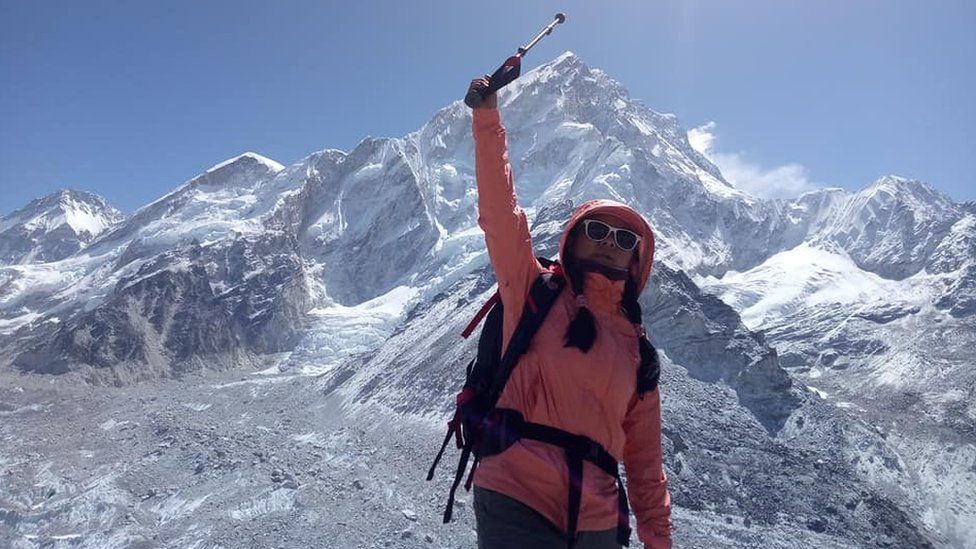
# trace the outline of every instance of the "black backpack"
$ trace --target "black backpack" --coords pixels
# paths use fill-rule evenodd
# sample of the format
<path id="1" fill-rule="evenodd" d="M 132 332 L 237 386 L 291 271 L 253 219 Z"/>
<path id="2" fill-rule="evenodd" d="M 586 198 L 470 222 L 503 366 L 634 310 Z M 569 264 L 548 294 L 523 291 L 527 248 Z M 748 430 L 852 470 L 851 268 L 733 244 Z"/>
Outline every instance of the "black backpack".
<path id="1" fill-rule="evenodd" d="M 461 453 L 443 519 L 446 524 L 451 520 L 456 492 L 463 478 L 472 454 L 476 456 L 464 487 L 470 490 L 476 468 L 481 458 L 501 453 L 521 438 L 534 439 L 565 449 L 570 481 L 568 508 L 568 544 L 571 548 L 575 541 L 581 495 L 583 460 L 589 461 L 616 479 L 618 486 L 618 519 L 617 542 L 626 547 L 629 543 L 630 531 L 628 502 L 618 463 L 601 445 L 585 436 L 573 434 L 551 426 L 529 422 L 516 410 L 497 408 L 496 404 L 515 365 L 528 348 L 533 337 L 567 283 L 559 263 L 543 258 L 537 258 L 548 271 L 539 275 L 530 289 L 523 312 L 503 356 L 501 352 L 503 315 L 503 305 L 497 292 L 485 303 L 461 335 L 467 339 L 482 319 L 486 319 L 479 338 L 477 355 L 467 366 L 464 386 L 456 398 L 456 410 L 442 444 L 427 475 L 428 482 L 433 479 L 435 469 L 452 437 Z M 660 370 L 655 351 L 651 360 L 642 363 L 638 371 L 637 390 L 639 395 L 651 391 L 657 386 Z"/>

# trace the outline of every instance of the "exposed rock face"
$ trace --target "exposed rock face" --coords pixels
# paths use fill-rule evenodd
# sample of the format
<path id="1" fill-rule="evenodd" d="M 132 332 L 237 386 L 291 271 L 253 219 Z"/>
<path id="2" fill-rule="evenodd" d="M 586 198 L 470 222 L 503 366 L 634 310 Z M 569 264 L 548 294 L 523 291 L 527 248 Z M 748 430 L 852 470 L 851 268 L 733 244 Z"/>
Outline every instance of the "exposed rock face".
<path id="1" fill-rule="evenodd" d="M 659 346 L 676 362 L 684 365 L 692 377 L 707 382 L 724 382 L 734 389 L 741 405 L 750 410 L 762 425 L 773 434 L 778 433 L 790 415 L 800 404 L 800 398 L 790 376 L 780 367 L 776 351 L 767 345 L 762 335 L 750 331 L 743 325 L 737 313 L 718 298 L 703 293 L 683 272 L 661 265 L 652 274 L 652 291 L 646 293 L 644 307 L 648 331 L 653 335 L 652 342 Z"/>
<path id="2" fill-rule="evenodd" d="M 201 368 L 224 369 L 256 364 L 256 355 L 290 349 L 304 325 L 312 300 L 304 266 L 297 253 L 297 243 L 285 235 L 269 234 L 256 240 L 238 239 L 225 246 L 202 247 L 197 241 L 148 260 L 133 274 L 118 280 L 110 298 L 90 311 L 79 312 L 55 332 L 52 338 L 19 357 L 14 364 L 23 370 L 44 373 L 63 373 L 79 369 L 92 382 L 120 384 L 142 379 L 178 375 Z"/>

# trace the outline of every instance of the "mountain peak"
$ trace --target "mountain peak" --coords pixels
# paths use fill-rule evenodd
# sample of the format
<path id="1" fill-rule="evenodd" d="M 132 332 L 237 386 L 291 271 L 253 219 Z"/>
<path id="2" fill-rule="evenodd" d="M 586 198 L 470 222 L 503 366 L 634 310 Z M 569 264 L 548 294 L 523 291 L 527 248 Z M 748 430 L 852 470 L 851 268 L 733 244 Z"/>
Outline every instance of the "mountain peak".
<path id="1" fill-rule="evenodd" d="M 571 84 L 581 77 L 598 83 L 600 87 L 620 87 L 620 85 L 600 71 L 589 68 L 574 52 L 566 51 L 555 58 L 538 66 L 524 74 L 507 87 L 508 93 L 512 96 L 539 85 L 546 87 L 556 84 L 567 89 L 572 88 Z"/>
<path id="2" fill-rule="evenodd" d="M 567 50 L 552 60 L 542 65 L 543 66 L 563 66 L 565 67 L 583 65 L 582 61 L 574 52 Z"/>
<path id="3" fill-rule="evenodd" d="M 278 172 L 284 169 L 283 165 L 271 159 L 257 153 L 247 151 L 237 156 L 230 158 L 219 163 L 206 170 L 205 173 L 210 174 L 228 166 L 238 164 L 245 165 L 261 164 L 272 172 Z"/>
<path id="4" fill-rule="evenodd" d="M 55 261 L 68 256 L 84 246 L 107 228 L 123 220 L 125 216 L 101 197 L 93 193 L 67 188 L 61 188 L 54 192 L 32 201 L 23 207 L 0 219 L 0 264 L 29 263 Z"/>
<path id="5" fill-rule="evenodd" d="M 70 207 L 74 204 L 80 203 L 84 203 L 92 205 L 96 207 L 108 210 L 114 210 L 114 208 L 101 196 L 91 192 L 70 188 L 64 187 L 59 189 L 48 197 L 52 198 L 56 197 L 64 207 Z"/>
<path id="6" fill-rule="evenodd" d="M 955 206 L 949 197 L 937 190 L 927 183 L 922 181 L 895 175 L 885 175 L 863 188 L 858 194 L 867 197 L 875 197 L 881 195 L 887 195 L 892 199 L 930 205 L 953 210 Z"/>
<path id="7" fill-rule="evenodd" d="M 931 186 L 919 180 L 904 177 L 892 174 L 888 174 L 879 178 L 866 187 L 869 189 L 873 189 L 895 191 L 906 191 L 915 192 L 919 190 L 929 191 L 933 190 Z"/>
<path id="8" fill-rule="evenodd" d="M 4 231 L 15 225 L 36 222 L 42 217 L 69 215 L 80 210 L 84 210 L 104 215 L 108 219 L 120 220 L 123 214 L 114 208 L 102 197 L 93 193 L 65 187 L 39 198 L 33 200 L 26 205 L 6 216 L 0 218 L 0 231 Z M 96 235 L 100 230 L 94 231 L 88 231 Z"/>

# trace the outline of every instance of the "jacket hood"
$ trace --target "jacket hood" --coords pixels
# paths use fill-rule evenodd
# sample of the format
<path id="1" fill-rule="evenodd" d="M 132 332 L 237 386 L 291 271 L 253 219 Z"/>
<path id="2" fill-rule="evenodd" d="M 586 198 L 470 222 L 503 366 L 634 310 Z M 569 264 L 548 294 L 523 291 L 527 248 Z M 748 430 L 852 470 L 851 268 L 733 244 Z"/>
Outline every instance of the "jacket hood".
<path id="1" fill-rule="evenodd" d="M 573 227 L 583 219 L 597 213 L 605 213 L 621 219 L 631 228 L 635 229 L 643 238 L 638 246 L 636 261 L 631 264 L 630 269 L 631 278 L 637 283 L 638 294 L 643 290 L 650 275 L 653 260 L 654 248 L 654 234 L 648 222 L 637 212 L 627 205 L 613 200 L 600 199 L 584 202 L 573 212 L 563 232 L 559 247 L 559 258 L 565 258 L 566 246 Z"/>

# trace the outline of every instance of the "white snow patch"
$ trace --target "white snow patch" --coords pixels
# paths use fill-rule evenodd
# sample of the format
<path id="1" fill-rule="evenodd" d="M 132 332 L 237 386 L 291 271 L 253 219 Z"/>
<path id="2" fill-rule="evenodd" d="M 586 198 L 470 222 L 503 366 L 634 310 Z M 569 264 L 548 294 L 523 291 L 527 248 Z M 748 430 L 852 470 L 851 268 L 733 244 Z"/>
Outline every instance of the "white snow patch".
<path id="1" fill-rule="evenodd" d="M 130 421 L 118 421 L 113 418 L 111 418 L 99 424 L 99 428 L 104 431 L 108 431 L 113 429 L 118 426 L 127 424 Z"/>
<path id="2" fill-rule="evenodd" d="M 164 524 L 172 520 L 188 516 L 198 509 L 212 494 L 208 494 L 201 497 L 189 500 L 173 495 L 155 506 L 151 509 L 159 515 L 159 523 Z"/>
<path id="3" fill-rule="evenodd" d="M 295 374 L 290 374 L 286 375 L 268 375 L 264 377 L 249 379 L 243 379 L 239 381 L 211 385 L 212 388 L 216 389 L 220 389 L 245 385 L 260 385 L 271 384 L 289 380 L 297 376 Z"/>
<path id="4" fill-rule="evenodd" d="M 758 266 L 744 272 L 731 271 L 719 279 L 712 277 L 699 278 L 700 285 L 706 290 L 717 294 L 721 299 L 740 312 L 744 323 L 751 329 L 760 329 L 768 320 L 781 317 L 793 308 L 836 304 L 859 306 L 885 295 L 895 295 L 895 283 L 860 268 L 845 254 L 823 250 L 804 243 L 794 248 L 774 255 Z"/>
<path id="5" fill-rule="evenodd" d="M 250 520 L 279 511 L 284 511 L 292 508 L 294 504 L 295 494 L 295 490 L 283 489 L 278 489 L 267 494 L 241 503 L 237 509 L 229 513 L 230 517 L 236 520 L 245 521 Z"/>
<path id="6" fill-rule="evenodd" d="M 39 403 L 32 404 L 8 411 L 0 411 L 0 416 L 7 416 L 30 411 L 39 411 L 47 407 Z"/>
<path id="7" fill-rule="evenodd" d="M 826 392 L 809 385 L 806 388 L 813 392 L 819 397 L 824 400 L 828 399 L 829 394 Z"/>
<path id="8" fill-rule="evenodd" d="M 91 211 L 87 208 L 71 208 L 66 211 L 64 217 L 65 222 L 77 233 L 87 232 L 92 235 L 98 235 L 113 223 L 103 215 Z"/>
<path id="9" fill-rule="evenodd" d="M 292 435 L 290 438 L 295 441 L 301 443 L 308 444 L 315 447 L 324 448 L 329 440 L 327 437 L 319 433 L 313 432 L 297 435 Z"/>

